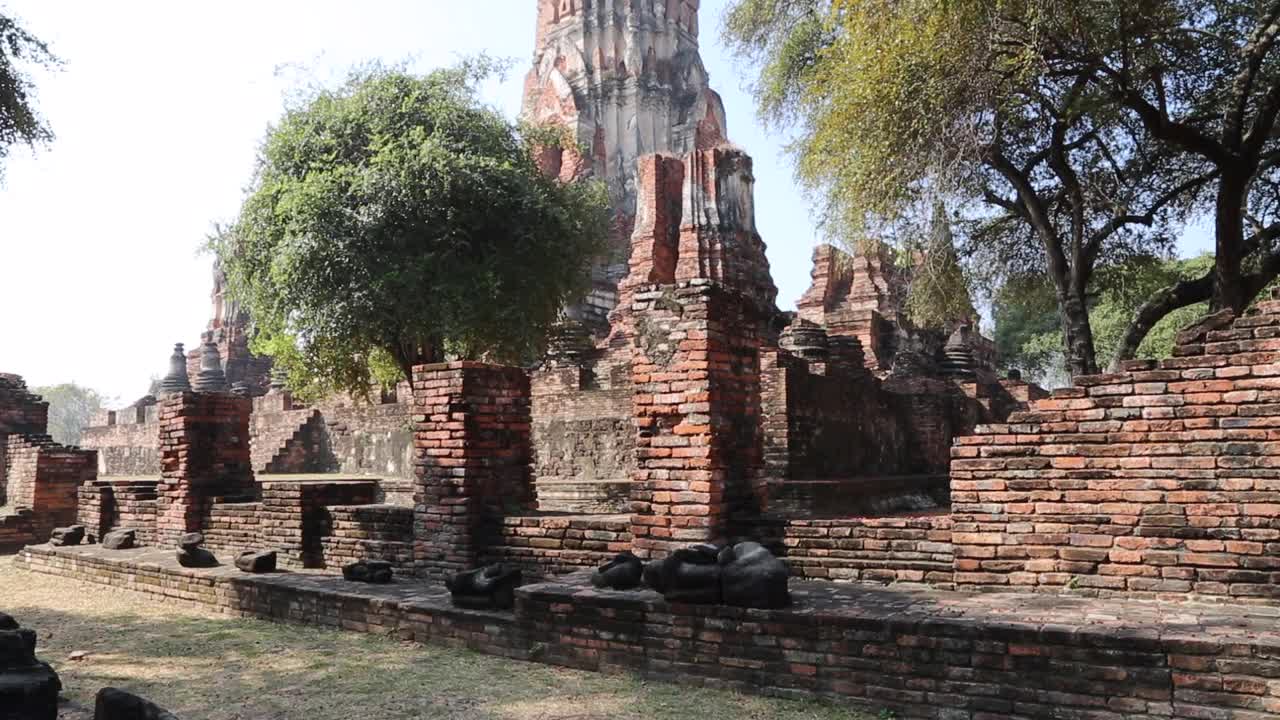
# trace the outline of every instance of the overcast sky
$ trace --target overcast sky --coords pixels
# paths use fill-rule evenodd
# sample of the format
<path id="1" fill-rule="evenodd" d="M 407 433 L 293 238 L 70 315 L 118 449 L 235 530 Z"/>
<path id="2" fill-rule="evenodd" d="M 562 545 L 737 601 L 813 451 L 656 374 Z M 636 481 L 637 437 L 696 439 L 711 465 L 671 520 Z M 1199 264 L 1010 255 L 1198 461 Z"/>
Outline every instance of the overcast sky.
<path id="1" fill-rule="evenodd" d="M 234 217 L 266 126 L 280 115 L 285 94 L 302 84 L 337 79 L 353 64 L 373 59 L 409 63 L 414 70 L 427 70 L 480 51 L 516 60 L 510 78 L 487 89 L 488 99 L 513 117 L 518 110 L 522 78 L 533 52 L 535 6 L 534 0 L 368 0 L 358 3 L 329 0 L 224 0 L 214 3 L 131 0 L 0 0 L 0 11 L 16 16 L 66 62 L 61 72 L 37 74 L 39 107 L 58 136 L 51 146 L 34 154 L 19 149 L 8 161 L 0 194 L 0 372 L 17 372 L 34 385 L 74 381 L 129 402 L 146 392 L 150 376 L 164 373 L 173 342 L 194 343 L 210 317 L 210 258 L 197 252 L 213 223 Z M 784 140 L 760 127 L 740 71 L 719 43 L 720 18 L 729 0 L 703 0 L 702 53 L 714 87 L 724 96 L 730 139 L 755 156 L 757 218 L 779 290 L 779 305 L 788 310 L 808 285 L 809 256 L 817 234 L 782 147 Z"/>

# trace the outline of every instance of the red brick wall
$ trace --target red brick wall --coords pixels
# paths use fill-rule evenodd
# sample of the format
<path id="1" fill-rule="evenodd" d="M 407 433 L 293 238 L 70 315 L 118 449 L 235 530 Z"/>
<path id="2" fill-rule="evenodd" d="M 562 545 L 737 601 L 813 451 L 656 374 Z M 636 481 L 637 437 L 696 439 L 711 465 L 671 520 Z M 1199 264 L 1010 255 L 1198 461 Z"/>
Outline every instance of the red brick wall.
<path id="1" fill-rule="evenodd" d="M 221 559 L 223 563 L 230 563 L 238 553 L 247 550 L 267 549 L 260 542 L 262 532 L 261 513 L 263 504 L 259 502 L 251 502 L 219 503 L 215 502 L 210 507 L 208 517 L 202 530 L 205 540 L 205 545 L 214 552 L 224 555 Z"/>
<path id="2" fill-rule="evenodd" d="M 635 293 L 633 306 L 636 328 L 633 368 L 635 421 L 637 426 L 637 467 L 632 493 L 632 531 L 634 550 L 644 556 L 660 554 L 678 545 L 714 539 L 728 533 L 734 514 L 747 515 L 757 506 L 761 465 L 759 347 L 755 319 L 745 315 L 742 300 L 706 279 L 672 285 L 656 286 Z"/>
<path id="3" fill-rule="evenodd" d="M 974 436 L 960 438 L 953 452 L 952 474 L 957 586 L 979 588 L 1058 589 L 1064 587 L 1107 594 L 1138 593 L 1184 597 L 1188 594 L 1248 600 L 1280 597 L 1280 357 L 1280 302 L 1268 301 L 1221 329 L 1201 329 L 1182 334 L 1176 357 L 1157 363 L 1133 363 L 1122 373 L 1078 378 L 1077 387 L 1060 390 L 1004 424 L 979 427 Z"/>
<path id="4" fill-rule="evenodd" d="M 371 505 L 377 493 L 376 480 L 294 481 L 278 480 L 261 483 L 261 498 L 259 541 L 263 547 L 279 550 L 278 562 L 283 566 L 322 567 L 324 562 L 323 538 L 326 528 L 326 506 Z"/>
<path id="5" fill-rule="evenodd" d="M 780 549 L 794 577 L 866 582 L 927 584 L 949 589 L 953 583 L 952 519 L 948 513 L 904 517 L 864 517 L 821 519 L 789 518 L 782 523 L 778 538 L 770 538 L 770 544 Z"/>
<path id="6" fill-rule="evenodd" d="M 31 510 L 35 542 L 44 542 L 53 528 L 74 523 L 77 513 L 78 487 L 96 478 L 96 453 L 53 443 L 46 435 L 8 435 L 5 455 L 8 503 L 13 507 Z"/>
<path id="7" fill-rule="evenodd" d="M 253 406 L 250 399 L 227 393 L 203 393 L 185 392 L 167 396 L 160 401 L 160 445 L 162 478 L 157 490 L 157 542 L 171 543 L 184 533 L 202 530 L 213 503 L 223 498 L 255 495 L 257 491 L 251 468 L 249 418 Z"/>
<path id="8" fill-rule="evenodd" d="M 533 503 L 530 437 L 530 388 L 527 374 L 521 369 L 470 362 L 457 362 L 420 366 L 414 369 L 415 466 L 416 470 L 415 564 L 418 573 L 432 578 L 476 566 L 486 548 L 499 544 L 503 517 L 530 509 Z"/>
<path id="9" fill-rule="evenodd" d="M 86 526 L 89 539 L 98 543 L 107 532 L 117 529 L 132 529 L 136 531 L 138 544 L 145 545 L 155 544 L 156 506 L 156 488 L 159 481 L 115 481 L 108 479 L 101 479 L 79 486 L 77 522 Z"/>

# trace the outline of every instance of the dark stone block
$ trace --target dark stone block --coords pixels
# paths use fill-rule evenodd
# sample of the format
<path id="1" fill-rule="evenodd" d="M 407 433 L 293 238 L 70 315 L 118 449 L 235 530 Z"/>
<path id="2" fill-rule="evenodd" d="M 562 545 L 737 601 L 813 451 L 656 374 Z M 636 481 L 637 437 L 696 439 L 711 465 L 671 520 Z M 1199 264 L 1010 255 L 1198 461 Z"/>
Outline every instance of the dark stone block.
<path id="1" fill-rule="evenodd" d="M 277 551 L 246 551 L 237 556 L 235 563 L 236 567 L 244 572 L 253 573 L 265 573 L 274 572 L 277 567 Z"/>
<path id="2" fill-rule="evenodd" d="M 176 554 L 177 560 L 181 566 L 191 568 L 204 568 L 215 567 L 219 564 L 215 556 L 210 551 L 198 547 L 190 550 L 184 549 L 178 550 Z"/>
<path id="3" fill-rule="evenodd" d="M 709 544 L 699 544 L 676 550 L 666 558 L 650 562 L 645 568 L 643 576 L 646 585 L 660 592 L 668 602 L 711 604 L 719 603 L 721 597 L 719 556 L 720 548 Z"/>
<path id="4" fill-rule="evenodd" d="M 75 525 L 67 527 L 56 528 L 51 532 L 50 544 L 56 546 L 74 546 L 82 543 L 86 534 L 86 528 L 82 525 Z"/>
<path id="5" fill-rule="evenodd" d="M 183 534 L 179 539 L 178 544 L 179 548 L 183 550 L 190 551 L 197 549 L 203 544 L 204 538 L 202 534 L 197 532 Z"/>
<path id="6" fill-rule="evenodd" d="M 726 548 L 719 554 L 718 561 L 721 573 L 722 600 L 726 604 L 740 607 L 774 609 L 788 606 L 791 601 L 788 588 L 789 570 L 785 563 L 756 542 L 743 542 Z"/>
<path id="7" fill-rule="evenodd" d="M 62 687 L 56 672 L 48 665 L 39 661 L 35 654 L 37 639 L 36 633 L 32 630 L 20 628 L 12 617 L 0 613 L 0 718 L 19 720 L 56 720 L 58 695 Z"/>
<path id="8" fill-rule="evenodd" d="M 110 687 L 105 687 L 98 692 L 95 702 L 94 720 L 178 720 L 175 716 L 151 702 L 131 693 Z"/>
<path id="9" fill-rule="evenodd" d="M 104 548 L 114 550 L 128 549 L 136 546 L 136 531 L 131 529 L 124 529 L 108 532 L 102 539 L 101 544 Z"/>
<path id="10" fill-rule="evenodd" d="M 453 602 L 456 606 L 478 609 L 509 609 L 514 607 L 515 589 L 522 583 L 522 572 L 518 569 L 509 569 L 500 564 L 494 564 L 478 569 L 459 573 L 447 578 L 445 584 L 451 593 Z"/>
<path id="11" fill-rule="evenodd" d="M 361 560 L 343 567 L 343 578 L 349 581 L 382 584 L 390 583 L 394 577 L 391 562 L 376 560 Z"/>
<path id="12" fill-rule="evenodd" d="M 631 552 L 625 552 L 618 555 L 612 560 L 599 568 L 592 574 L 591 581 L 595 587 L 623 590 L 634 588 L 641 584 L 644 567 L 642 561 Z"/>

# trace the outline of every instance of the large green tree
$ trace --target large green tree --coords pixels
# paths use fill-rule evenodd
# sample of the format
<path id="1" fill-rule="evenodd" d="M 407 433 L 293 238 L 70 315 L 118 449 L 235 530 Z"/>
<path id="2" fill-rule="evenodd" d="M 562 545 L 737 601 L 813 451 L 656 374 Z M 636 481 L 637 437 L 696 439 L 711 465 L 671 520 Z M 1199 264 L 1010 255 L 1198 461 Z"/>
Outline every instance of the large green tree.
<path id="1" fill-rule="evenodd" d="M 37 110 L 34 99 L 35 88 L 28 71 L 28 67 L 53 67 L 60 63 L 46 44 L 26 30 L 12 17 L 0 12 L 0 180 L 3 180 L 3 162 L 14 145 L 37 146 L 52 139 L 52 132 Z"/>
<path id="2" fill-rule="evenodd" d="M 1098 370 L 1087 306 L 1095 270 L 1130 256 L 1164 249 L 1171 242 L 1164 226 L 1192 205 L 1198 191 L 1211 181 L 1211 170 L 1168 151 L 1145 135 L 1139 120 L 1119 109 L 1111 96 L 1093 82 L 1092 70 L 1074 63 L 1049 65 L 1041 43 L 1066 21 L 1040 3 L 1025 0 L 738 0 L 726 17 L 729 42 L 761 68 L 755 89 L 764 117 L 794 129 L 798 175 L 825 202 L 827 227 L 849 237 L 915 232 L 940 197 L 966 214 L 959 225 L 965 259 L 995 287 L 1010 277 L 1040 272 L 1051 282 L 1063 332 L 1065 357 L 1073 375 Z M 1070 19 L 1088 25 L 1080 32 L 1107 31 L 1108 14 L 1081 12 Z"/>
<path id="3" fill-rule="evenodd" d="M 314 91 L 291 107 L 264 139 L 253 184 L 236 223 L 211 241 L 236 297 L 250 314 L 256 331 L 255 349 L 273 355 L 296 391 L 317 395 L 337 389 L 364 391 L 382 368 L 407 379 L 413 365 L 452 357 L 518 361 L 534 354 L 563 305 L 579 296 L 588 283 L 591 258 L 601 247 L 607 225 L 606 194 L 597 183 L 562 184 L 539 173 L 533 149 L 552 140 L 547 133 L 519 127 L 479 100 L 476 85 L 487 73 L 486 64 L 472 62 L 420 76 L 381 68 L 359 70 L 341 87 Z"/>
<path id="4" fill-rule="evenodd" d="M 104 406 L 105 400 L 97 391 L 72 383 L 65 383 L 57 385 L 37 387 L 32 390 L 49 403 L 48 420 L 48 432 L 55 441 L 67 445 L 79 445 L 85 428 L 88 427 L 93 415 Z"/>

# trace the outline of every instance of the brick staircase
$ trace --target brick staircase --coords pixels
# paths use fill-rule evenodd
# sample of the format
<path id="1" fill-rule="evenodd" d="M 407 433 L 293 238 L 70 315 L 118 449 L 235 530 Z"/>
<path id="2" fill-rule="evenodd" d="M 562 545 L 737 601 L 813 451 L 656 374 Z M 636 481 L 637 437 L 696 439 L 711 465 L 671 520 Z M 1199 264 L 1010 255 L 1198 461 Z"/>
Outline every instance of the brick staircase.
<path id="1" fill-rule="evenodd" d="M 251 453 L 252 466 L 256 474 L 275 474 L 309 472 L 316 469 L 307 467 L 309 458 L 313 456 L 308 445 L 310 438 L 314 436 L 318 424 L 324 423 L 319 409 L 291 411 L 301 418 L 288 436 L 259 434 L 255 437 Z"/>

